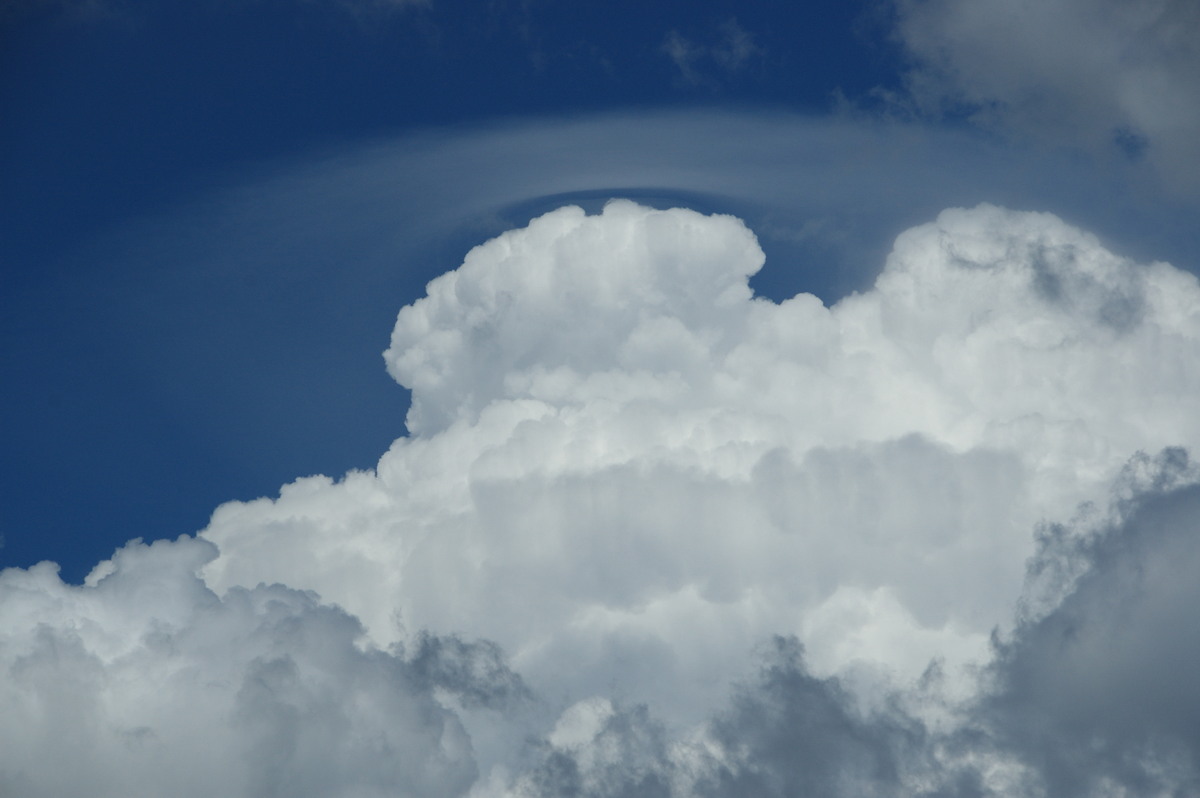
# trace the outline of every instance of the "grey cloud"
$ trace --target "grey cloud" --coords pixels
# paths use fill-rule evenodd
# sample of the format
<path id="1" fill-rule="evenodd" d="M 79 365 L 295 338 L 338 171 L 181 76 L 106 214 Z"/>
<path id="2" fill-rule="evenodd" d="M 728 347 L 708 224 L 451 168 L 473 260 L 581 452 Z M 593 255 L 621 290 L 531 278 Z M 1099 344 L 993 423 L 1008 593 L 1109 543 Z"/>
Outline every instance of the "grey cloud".
<path id="1" fill-rule="evenodd" d="M 114 762 L 101 794 L 169 793 L 175 778 L 201 794 L 455 794 L 706 795 L 1052 795 L 1051 786 L 1083 790 L 1090 739 L 1116 762 L 1093 772 L 1127 785 L 1190 785 L 1193 682 L 1157 667 L 1195 653 L 1193 640 L 1163 641 L 1189 623 L 1195 553 L 1178 534 L 1136 535 L 1152 508 L 1176 501 L 1183 526 L 1197 508 L 1182 500 L 1192 469 L 1178 452 L 1132 461 L 1119 481 L 1114 503 L 1047 532 L 1016 631 L 1000 634 L 985 701 L 961 699 L 962 664 L 987 655 L 987 631 L 1009 617 L 1035 522 L 1103 494 L 1131 450 L 1197 441 L 1197 280 L 1165 264 L 1136 265 L 1055 217 L 986 207 L 949 211 L 901 236 L 875 288 L 828 306 L 809 294 L 778 303 L 754 298 L 746 282 L 764 260 L 752 233 L 734 218 L 644 208 L 625 202 L 594 216 L 566 207 L 476 249 L 401 314 L 388 362 L 430 415 L 367 471 L 293 481 L 274 498 L 221 506 L 201 539 L 128 546 L 78 588 L 62 584 L 49 566 L 0 575 L 0 718 L 0 777 L 18 795 L 67 794 Z M 809 658 L 786 636 L 772 645 L 757 677 L 726 687 L 748 670 L 752 645 L 773 633 L 803 638 Z M 905 693 L 933 655 L 948 662 L 945 690 Z M 528 733 L 543 740 L 530 770 L 515 750 Z M 1137 696 L 1160 708 L 1176 687 L 1175 717 L 1150 718 Z M 431 633 L 400 641 L 396 617 Z M 1053 731 L 1069 738 L 1060 755 L 1041 751 Z M 1153 688 L 1129 688 L 1140 667 L 1158 679 Z M 511 718 L 529 695 L 537 710 Z M 543 714 L 575 701 L 554 723 Z M 1122 653 L 1096 664 L 1093 651 Z"/>
<path id="2" fill-rule="evenodd" d="M 549 796 L 600 798 L 684 798 L 761 798 L 808 795 L 835 798 L 906 795 L 968 798 L 984 794 L 981 776 L 970 762 L 959 763 L 941 753 L 950 741 L 933 732 L 896 702 L 885 702 L 870 710 L 863 709 L 855 695 L 836 678 L 817 678 L 808 669 L 801 644 L 793 637 L 775 637 L 760 650 L 761 666 L 756 677 L 736 685 L 728 702 L 706 725 L 701 735 L 688 737 L 673 734 L 642 705 L 627 707 L 597 701 L 584 709 L 597 713 L 582 739 L 556 740 L 559 729 L 541 744 L 541 762 L 519 780 L 512 794 L 526 798 Z"/>
<path id="3" fill-rule="evenodd" d="M 668 56 L 679 70 L 683 78 L 686 82 L 695 84 L 700 82 L 700 77 L 695 67 L 695 63 L 703 53 L 703 49 L 672 29 L 665 38 L 662 47 L 663 52 Z"/>
<path id="4" fill-rule="evenodd" d="M 1083 511 L 1075 522 L 1046 528 L 1030 568 L 1030 592 L 1041 595 L 1045 611 L 1027 611 L 1011 635 L 999 637 L 982 696 L 955 709 L 961 722 L 936 727 L 921 719 L 923 710 L 940 701 L 936 684 L 908 688 L 867 705 L 847 682 L 813 674 L 795 637 L 774 637 L 761 651 L 758 673 L 740 682 L 697 734 L 664 723 L 647 707 L 591 698 L 565 712 L 556 727 L 523 755 L 534 762 L 505 791 L 505 795 L 616 798 L 823 796 L 1097 796 L 1118 788 L 1140 795 L 1188 795 L 1200 788 L 1200 681 L 1193 666 L 1200 656 L 1194 608 L 1200 604 L 1200 473 L 1182 449 L 1168 449 L 1154 457 L 1134 456 L 1113 486 L 1111 508 Z M 495 643 L 421 634 L 407 656 L 358 646 L 363 630 L 355 619 L 307 594 L 276 585 L 234 590 L 218 598 L 194 574 L 215 552 L 201 540 L 125 546 L 81 588 L 61 584 L 48 566 L 0 575 L 5 718 L 23 720 L 0 727 L 0 788 L 21 798 L 79 793 L 85 781 L 96 795 L 148 796 L 168 789 L 179 795 L 462 795 L 477 781 L 470 741 L 454 716 L 432 698 L 432 689 L 447 690 L 468 705 L 505 711 L 533 698 Z"/>
<path id="5" fill-rule="evenodd" d="M 1151 161 L 1166 181 L 1191 191 L 1200 190 L 1200 153 L 1195 132 L 1200 125 L 1200 7 L 1190 0 L 1132 3 L 1115 0 L 1048 0 L 1032 4 L 1017 4 L 1001 0 L 897 0 L 897 36 L 915 62 L 909 77 L 910 97 L 923 112 L 965 111 L 980 124 L 1042 139 Z"/>
<path id="6" fill-rule="evenodd" d="M 817 679 L 808 672 L 803 660 L 803 649 L 794 638 L 775 638 L 756 683 L 738 690 L 728 711 L 717 717 L 712 726 L 712 737 L 729 755 L 713 774 L 701 780 L 701 793 L 713 797 L 806 795 L 839 796 L 883 796 L 905 791 L 909 771 L 921 769 L 926 736 L 923 726 L 900 712 L 877 712 L 863 718 L 854 707 L 854 700 L 836 679 Z"/>
<path id="7" fill-rule="evenodd" d="M 990 673 L 993 692 L 981 706 L 980 719 L 993 730 L 998 742 L 1031 768 L 1045 794 L 1064 797 L 1096 795 L 1116 786 L 1140 795 L 1193 795 L 1200 791 L 1200 623 L 1195 612 L 1200 603 L 1200 492 L 1196 470 L 1182 450 L 1167 450 L 1154 458 L 1136 457 L 1117 488 L 1116 523 L 1089 530 L 1062 526 L 1043 536 L 1041 553 L 1032 563 L 1031 575 L 1066 589 L 1059 606 L 1020 625 L 1011 639 L 1001 643 Z"/>
<path id="8" fill-rule="evenodd" d="M 673 782 L 678 776 L 669 754 L 669 738 L 663 725 L 654 719 L 644 704 L 630 707 L 615 706 L 600 723 L 593 737 L 581 746 L 557 746 L 543 741 L 540 746 L 542 757 L 541 763 L 523 777 L 519 789 L 525 795 L 561 798 L 667 798 L 673 794 Z"/>
<path id="9" fill-rule="evenodd" d="M 465 641 L 455 635 L 439 636 L 423 631 L 419 636 L 410 664 L 420 682 L 431 687 L 441 688 L 460 698 L 464 706 L 503 710 L 518 707 L 531 701 L 533 696 L 521 677 L 510 668 L 501 649 L 492 641 Z"/>

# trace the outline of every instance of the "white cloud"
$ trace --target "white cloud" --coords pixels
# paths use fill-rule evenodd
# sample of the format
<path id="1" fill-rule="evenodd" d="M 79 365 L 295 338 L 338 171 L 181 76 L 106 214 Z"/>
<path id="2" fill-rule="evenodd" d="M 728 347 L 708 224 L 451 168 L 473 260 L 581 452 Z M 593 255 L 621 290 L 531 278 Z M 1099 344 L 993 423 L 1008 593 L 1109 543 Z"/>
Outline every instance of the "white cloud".
<path id="1" fill-rule="evenodd" d="M 316 590 L 361 618 L 381 645 L 423 628 L 496 639 L 537 690 L 578 700 L 613 687 L 632 701 L 654 701 L 669 718 L 696 718 L 713 706 L 714 688 L 747 666 L 746 653 L 766 633 L 806 634 L 813 665 L 825 674 L 856 661 L 915 678 L 934 655 L 960 663 L 985 654 L 988 633 L 1010 615 L 1039 519 L 1069 516 L 1078 502 L 1095 498 L 1134 451 L 1195 442 L 1200 430 L 1191 405 L 1200 383 L 1200 293 L 1195 278 L 1162 263 L 1141 267 L 1109 253 L 1093 238 L 1049 216 L 983 208 L 952 211 L 901 236 L 875 289 L 828 307 L 807 294 L 779 305 L 752 298 L 744 282 L 763 262 L 752 234 L 737 219 L 613 203 L 598 217 L 567 207 L 475 249 L 461 268 L 430 283 L 428 297 L 401 311 L 386 359 L 392 375 L 413 389 L 412 438 L 398 440 L 375 469 L 335 483 L 318 477 L 287 485 L 279 499 L 225 505 L 203 534 L 223 551 L 204 573 L 215 587 L 276 581 Z"/>
<path id="2" fill-rule="evenodd" d="M 983 206 L 952 210 L 900 236 L 875 287 L 828 306 L 807 293 L 778 304 L 752 296 L 746 281 L 765 264 L 755 237 L 738 218 L 612 202 L 597 216 L 564 207 L 478 247 L 399 314 L 385 359 L 389 373 L 413 391 L 409 436 L 395 441 L 374 470 L 293 481 L 276 498 L 222 505 L 199 538 L 124 547 L 81 587 L 63 585 L 48 566 L 0 574 L 0 785 L 19 795 L 77 794 L 85 782 L 101 795 L 177 794 L 185 775 L 198 794 L 506 794 L 856 794 L 985 794 L 1042 767 L 1004 731 L 1027 716 L 1024 693 L 1004 681 L 1065 611 L 1108 619 L 1087 574 L 1126 571 L 1036 550 L 1039 522 L 1072 517 L 1081 502 L 1105 503 L 1114 480 L 1132 497 L 1187 481 L 1128 477 L 1131 455 L 1200 440 L 1200 283 L 1167 263 L 1134 264 L 1054 216 Z M 1005 629 L 992 692 L 979 699 L 967 664 L 988 662 L 990 633 Z M 1042 566 L 1013 622 L 1031 554 Z M 1067 553 L 1091 539 L 1083 526 L 1060 537 Z M 928 664 L 941 660 L 945 687 L 932 688 Z M 935 692 L 942 705 L 922 706 L 920 690 Z M 1038 686 L 1060 677 L 1038 671 Z"/>
<path id="3" fill-rule="evenodd" d="M 1200 182 L 1200 52 L 1200 7 L 1190 0 L 1160 0 L 1132 3 L 1115 0 L 1051 0 L 1024 4 L 1000 0 L 967 3 L 960 0 L 897 0 L 899 37 L 916 62 L 909 84 L 915 101 L 928 111 L 964 103 L 979 122 L 1102 151 L 1115 145 L 1136 154 L 1141 150 L 1167 180 L 1195 191 Z"/>

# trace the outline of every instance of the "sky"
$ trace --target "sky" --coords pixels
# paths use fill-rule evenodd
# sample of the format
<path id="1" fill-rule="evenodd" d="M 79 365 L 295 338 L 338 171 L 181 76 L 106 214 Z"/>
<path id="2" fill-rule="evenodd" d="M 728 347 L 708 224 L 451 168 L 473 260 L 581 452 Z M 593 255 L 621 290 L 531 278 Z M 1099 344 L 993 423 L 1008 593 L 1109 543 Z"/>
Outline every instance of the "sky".
<path id="1" fill-rule="evenodd" d="M 794 3 L 393 0 L 10 0 L 0 5 L 0 391 L 4 489 L 0 512 L 0 795 L 461 796 L 1180 796 L 1200 793 L 1200 627 L 1200 466 L 1200 7 L 1187 0 L 886 0 Z"/>

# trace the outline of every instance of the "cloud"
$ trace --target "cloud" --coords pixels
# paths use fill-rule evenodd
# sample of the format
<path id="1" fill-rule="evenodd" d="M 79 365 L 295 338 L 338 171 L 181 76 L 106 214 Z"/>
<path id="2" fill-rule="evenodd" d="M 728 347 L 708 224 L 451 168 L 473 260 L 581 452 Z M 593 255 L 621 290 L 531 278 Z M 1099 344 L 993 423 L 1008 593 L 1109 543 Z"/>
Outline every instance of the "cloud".
<path id="1" fill-rule="evenodd" d="M 1182 452 L 1200 439 L 1194 401 L 1200 386 L 1200 281 L 1165 263 L 1136 264 L 1056 216 L 984 206 L 949 210 L 899 236 L 874 286 L 828 305 L 806 293 L 778 302 L 754 296 L 748 283 L 766 264 L 755 235 L 736 217 L 611 201 L 596 215 L 568 205 L 482 244 L 397 316 L 384 365 L 412 394 L 408 435 L 395 441 L 374 469 L 294 480 L 275 497 L 221 505 L 199 537 L 124 546 L 81 586 L 63 585 L 49 564 L 0 574 L 0 786 L 17 795 L 178 793 L 183 780 L 199 794 L 628 795 L 916 795 L 1085 794 L 1103 779 L 1133 789 L 1194 783 L 1193 715 L 1173 707 L 1195 707 L 1193 678 L 1170 663 L 1190 661 L 1195 474 Z M 1062 753 L 1046 754 L 1046 739 L 1062 734 Z M 1097 750 L 1113 763 L 1088 770 Z"/>
<path id="2" fill-rule="evenodd" d="M 714 708 L 711 687 L 751 667 L 746 655 L 765 634 L 800 636 L 819 675 L 854 666 L 915 680 L 934 657 L 945 657 L 950 671 L 986 656 L 989 632 L 1009 616 L 1040 519 L 1065 516 L 1101 494 L 1132 452 L 1195 442 L 1200 290 L 1194 277 L 1164 264 L 1138 265 L 1107 252 L 1096 239 L 1046 214 L 1016 213 L 989 206 L 950 212 L 901 236 L 875 288 L 828 307 L 807 294 L 779 304 L 753 298 L 745 282 L 764 262 L 753 236 L 737 219 L 616 202 L 592 217 L 573 207 L 555 211 L 472 251 L 461 268 L 430 283 L 427 296 L 400 312 L 386 360 L 390 373 L 413 390 L 409 438 L 398 439 L 372 472 L 299 480 L 277 498 L 223 505 L 202 534 L 222 549 L 204 575 L 216 589 L 276 581 L 316 591 L 363 620 L 373 640 L 384 646 L 424 628 L 497 641 L 535 692 L 578 700 L 616 688 L 621 701 L 650 704 L 671 722 L 696 719 Z"/>
<path id="3" fill-rule="evenodd" d="M 945 701 L 939 668 L 932 666 L 923 679 L 865 708 L 852 683 L 814 676 L 796 639 L 776 637 L 762 648 L 757 675 L 736 684 L 727 702 L 696 730 L 675 735 L 644 706 L 625 706 L 595 697 L 569 708 L 542 744 L 540 762 L 514 782 L 511 796 L 787 796 L 1002 796 L 1191 795 L 1200 785 L 1200 758 L 1195 709 L 1200 703 L 1200 682 L 1196 677 L 1195 573 L 1200 552 L 1200 472 L 1181 449 L 1168 449 L 1155 456 L 1135 455 L 1114 482 L 1108 508 L 1087 508 L 1075 522 L 1045 526 L 1037 556 L 1031 560 L 1022 618 L 1012 634 L 996 640 L 994 659 L 981 674 L 980 692 L 959 703 Z M 1029 600 L 1051 602 L 1030 615 Z"/>
<path id="4" fill-rule="evenodd" d="M 667 796 L 672 794 L 673 782 L 676 776 L 670 750 L 671 742 L 664 727 L 652 717 L 645 706 L 621 707 L 606 699 L 597 698 L 582 701 L 568 708 L 540 746 L 541 761 L 518 779 L 511 787 L 510 794 L 524 798 L 539 796 L 570 798 L 581 796 L 604 796 L 614 798 L 621 796 Z"/>
<path id="5" fill-rule="evenodd" d="M 485 640 L 467 642 L 456 636 L 440 637 L 425 631 L 420 634 L 411 659 L 411 666 L 419 683 L 432 687 L 440 688 L 457 697 L 466 705 L 497 709 L 506 709 L 532 700 L 532 695 L 519 675 L 508 667 L 503 653 L 495 643 Z"/>
<path id="6" fill-rule="evenodd" d="M 932 731 L 896 703 L 863 712 L 849 688 L 836 678 L 816 678 L 807 667 L 801 645 L 793 638 L 776 637 L 763 647 L 757 674 L 735 686 L 727 703 L 700 728 L 687 735 L 674 735 L 643 706 L 626 707 L 604 699 L 589 699 L 569 708 L 542 744 L 540 762 L 516 780 L 507 794 L 516 798 L 559 796 L 605 798 L 642 796 L 722 798 L 801 795 L 842 796 L 970 796 L 983 794 L 981 773 L 963 756 L 947 756 L 947 736 Z"/>
<path id="7" fill-rule="evenodd" d="M 737 74 L 755 60 L 764 57 L 765 51 L 756 42 L 754 36 L 739 25 L 736 20 L 732 18 L 716 26 L 716 38 L 710 37 L 711 44 L 704 44 L 688 38 L 673 29 L 668 32 L 661 47 L 662 51 L 676 66 L 684 83 L 694 86 L 716 87 L 722 81 L 711 74 L 714 68 L 725 75 Z"/>
<path id="8" fill-rule="evenodd" d="M 0 793 L 13 796 L 292 795 L 381 795 L 444 796 L 464 794 L 476 776 L 471 743 L 457 717 L 436 701 L 429 688 L 428 643 L 416 659 L 361 646 L 362 628 L 356 620 L 312 595 L 277 585 L 232 590 L 218 598 L 196 574 L 217 553 L 211 543 L 182 536 L 176 541 L 130 542 L 97 568 L 84 586 L 63 585 L 51 564 L 0 571 Z M 480 679 L 467 679 L 468 693 L 487 692 Z"/>
<path id="9" fill-rule="evenodd" d="M 1200 597 L 1195 577 L 1200 561 L 1200 472 L 1181 449 L 1135 458 L 1118 484 L 1119 501 L 1105 523 L 1065 525 L 1049 529 L 1032 571 L 1063 592 L 1063 599 L 1049 612 L 1026 619 L 1000 647 L 992 671 L 993 686 L 982 713 L 1002 741 L 1033 771 L 1045 794 L 1060 796 L 1097 795 L 1116 786 L 1140 795 L 1193 794 L 1200 786 L 1200 730 L 1195 709 L 1200 705 L 1200 680 L 1193 665 L 1200 653 L 1194 609 Z"/>
<path id="10" fill-rule="evenodd" d="M 897 0 L 897 36 L 915 63 L 908 80 L 912 99 L 927 112 L 963 108 L 979 123 L 1057 142 L 1081 145 L 1095 151 L 1118 151 L 1150 161 L 1167 181 L 1194 192 L 1200 184 L 1200 151 L 1195 133 L 1200 125 L 1200 7 L 1188 0 L 1130 4 L 1113 0 L 1053 0 L 1026 6 L 1000 0 L 981 2 Z"/>

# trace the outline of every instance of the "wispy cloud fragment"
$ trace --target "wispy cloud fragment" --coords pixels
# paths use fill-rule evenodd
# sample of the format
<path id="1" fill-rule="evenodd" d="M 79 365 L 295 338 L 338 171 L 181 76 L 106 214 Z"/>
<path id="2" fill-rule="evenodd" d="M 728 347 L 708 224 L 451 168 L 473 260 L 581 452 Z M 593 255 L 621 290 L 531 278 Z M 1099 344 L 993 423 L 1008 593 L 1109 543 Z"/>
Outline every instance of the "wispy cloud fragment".
<path id="1" fill-rule="evenodd" d="M 755 61 L 765 57 L 765 50 L 757 43 L 753 34 L 741 27 L 736 20 L 731 18 L 715 27 L 715 33 L 702 41 L 691 39 L 673 29 L 668 32 L 661 47 L 663 53 L 672 61 L 679 72 L 680 77 L 687 85 L 716 87 L 728 77 L 742 71 Z"/>

